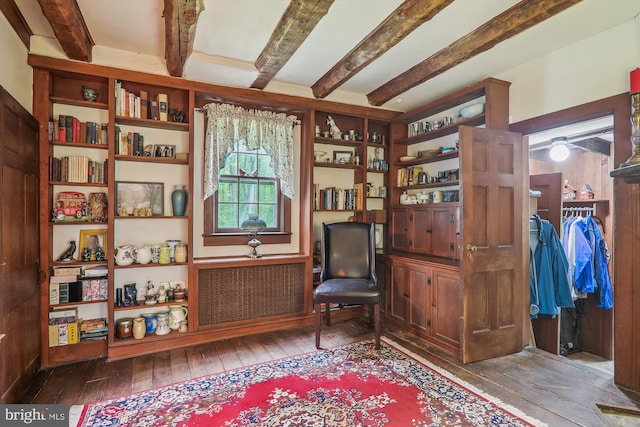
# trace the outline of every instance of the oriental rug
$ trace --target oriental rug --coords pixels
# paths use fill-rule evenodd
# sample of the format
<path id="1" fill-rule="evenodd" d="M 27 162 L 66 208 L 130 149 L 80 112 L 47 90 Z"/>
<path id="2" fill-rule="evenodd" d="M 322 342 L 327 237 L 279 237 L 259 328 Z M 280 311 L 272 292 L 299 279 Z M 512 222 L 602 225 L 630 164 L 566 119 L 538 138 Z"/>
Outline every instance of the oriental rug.
<path id="1" fill-rule="evenodd" d="M 540 426 L 544 424 L 495 399 L 384 337 L 380 350 L 375 350 L 373 341 L 366 341 L 218 373 L 163 387 L 73 408 L 79 415 L 78 426 L 289 426 L 398 426 Z"/>

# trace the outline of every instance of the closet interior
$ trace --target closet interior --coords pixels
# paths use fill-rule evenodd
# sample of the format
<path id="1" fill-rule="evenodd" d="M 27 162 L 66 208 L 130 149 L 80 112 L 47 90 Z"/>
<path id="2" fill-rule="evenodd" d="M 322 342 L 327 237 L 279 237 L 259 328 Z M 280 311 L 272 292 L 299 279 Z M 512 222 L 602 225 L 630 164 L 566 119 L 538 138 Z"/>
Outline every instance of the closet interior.
<path id="1" fill-rule="evenodd" d="M 613 166 L 613 144 L 612 117 L 605 118 L 529 135 L 530 157 L 531 219 L 530 223 L 531 271 L 531 344 L 550 352 L 579 360 L 591 355 L 610 361 L 614 360 L 613 347 L 613 310 L 612 295 L 613 279 L 612 208 L 613 179 L 608 175 Z M 563 161 L 552 161 L 549 155 L 552 139 L 559 136 L 568 137 L 569 157 Z M 553 253 L 554 241 L 550 234 L 554 235 L 562 253 Z M 556 292 L 553 302 L 545 293 L 551 290 Z M 555 301 L 556 311 L 547 307 Z M 563 280 L 562 275 L 566 270 L 567 284 Z"/>

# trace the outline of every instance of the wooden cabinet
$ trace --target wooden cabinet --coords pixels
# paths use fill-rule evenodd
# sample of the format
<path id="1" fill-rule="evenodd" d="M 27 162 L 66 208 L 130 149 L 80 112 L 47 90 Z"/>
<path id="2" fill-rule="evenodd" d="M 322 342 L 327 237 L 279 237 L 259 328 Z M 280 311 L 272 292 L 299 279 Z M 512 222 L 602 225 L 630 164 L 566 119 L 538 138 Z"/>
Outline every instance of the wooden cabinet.
<path id="1" fill-rule="evenodd" d="M 528 295 L 527 252 L 524 238 L 528 224 L 528 153 L 520 135 L 508 132 L 508 82 L 489 78 L 401 115 L 392 121 L 391 167 L 390 174 L 394 181 L 390 193 L 390 243 L 392 263 L 390 320 L 458 355 L 464 363 L 519 351 L 523 344 L 523 329 L 527 316 L 524 303 Z M 473 114 L 465 114 L 469 106 L 483 106 Z"/>
<path id="2" fill-rule="evenodd" d="M 459 203 L 443 203 L 439 204 L 430 204 L 391 209 L 391 249 L 454 259 L 458 259 L 459 211 Z"/>
<path id="3" fill-rule="evenodd" d="M 404 327 L 416 334 L 456 354 L 459 352 L 460 336 L 460 281 L 459 270 L 455 267 L 447 266 L 428 261 L 422 261 L 410 260 L 400 256 L 392 255 L 386 257 L 390 272 L 390 280 L 389 299 L 386 305 L 387 319 L 398 326 Z"/>

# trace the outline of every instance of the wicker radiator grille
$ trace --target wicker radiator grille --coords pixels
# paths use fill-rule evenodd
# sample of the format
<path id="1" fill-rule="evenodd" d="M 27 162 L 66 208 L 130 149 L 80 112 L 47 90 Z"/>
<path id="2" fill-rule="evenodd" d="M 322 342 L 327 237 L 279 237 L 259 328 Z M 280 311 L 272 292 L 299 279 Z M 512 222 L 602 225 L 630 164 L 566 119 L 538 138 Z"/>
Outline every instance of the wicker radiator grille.
<path id="1" fill-rule="evenodd" d="M 198 285 L 199 324 L 203 326 L 270 316 L 304 312 L 304 263 L 291 264 L 205 269 L 199 270 Z"/>

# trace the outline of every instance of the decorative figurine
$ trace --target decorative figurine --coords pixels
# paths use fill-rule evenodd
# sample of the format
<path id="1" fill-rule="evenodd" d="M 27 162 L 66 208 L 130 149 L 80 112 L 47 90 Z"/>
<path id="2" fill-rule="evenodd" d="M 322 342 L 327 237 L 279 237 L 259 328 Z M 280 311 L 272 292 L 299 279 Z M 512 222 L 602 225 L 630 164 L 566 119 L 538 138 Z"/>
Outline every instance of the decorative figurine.
<path id="1" fill-rule="evenodd" d="M 76 249 L 76 242 L 75 240 L 71 240 L 68 247 L 67 248 L 57 260 L 57 262 L 74 260 L 73 256 L 74 256 Z"/>
<path id="2" fill-rule="evenodd" d="M 329 115 L 328 117 L 327 115 L 327 125 L 329 125 L 330 129 L 330 133 L 333 138 L 340 139 L 341 137 L 341 132 L 337 125 L 336 124 L 333 118 Z"/>
<path id="3" fill-rule="evenodd" d="M 185 112 L 181 110 L 173 109 L 170 111 L 172 118 L 172 120 L 175 122 L 184 122 L 185 118 Z"/>

